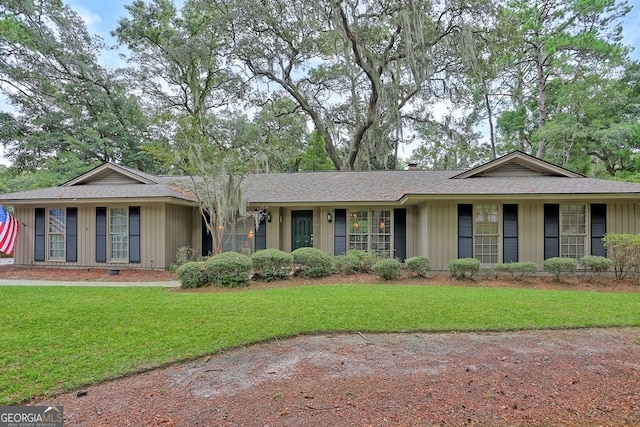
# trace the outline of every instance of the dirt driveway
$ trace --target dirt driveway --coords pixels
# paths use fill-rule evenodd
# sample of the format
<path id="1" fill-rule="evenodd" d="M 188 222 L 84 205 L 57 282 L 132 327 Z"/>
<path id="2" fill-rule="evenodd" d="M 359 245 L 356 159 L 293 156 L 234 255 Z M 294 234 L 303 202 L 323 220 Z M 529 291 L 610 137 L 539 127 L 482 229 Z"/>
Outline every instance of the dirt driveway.
<path id="1" fill-rule="evenodd" d="M 35 403 L 63 405 L 67 426 L 451 426 L 474 425 L 607 426 L 640 425 L 640 328 L 612 328 L 600 329 L 516 332 L 512 333 L 378 334 L 358 333 L 299 337 L 255 345 L 85 388 L 86 395 L 79 397 L 77 391 Z"/>

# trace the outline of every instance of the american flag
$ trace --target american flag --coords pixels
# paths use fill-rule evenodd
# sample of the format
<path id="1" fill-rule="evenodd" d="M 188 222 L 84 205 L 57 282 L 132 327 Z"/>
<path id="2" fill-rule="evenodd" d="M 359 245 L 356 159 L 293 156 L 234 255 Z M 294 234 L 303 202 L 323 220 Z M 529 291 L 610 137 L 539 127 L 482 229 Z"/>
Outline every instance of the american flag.
<path id="1" fill-rule="evenodd" d="M 8 213 L 4 207 L 0 205 L 0 252 L 4 252 L 5 254 L 12 255 L 15 247 L 15 244 L 19 229 L 19 223 Z"/>

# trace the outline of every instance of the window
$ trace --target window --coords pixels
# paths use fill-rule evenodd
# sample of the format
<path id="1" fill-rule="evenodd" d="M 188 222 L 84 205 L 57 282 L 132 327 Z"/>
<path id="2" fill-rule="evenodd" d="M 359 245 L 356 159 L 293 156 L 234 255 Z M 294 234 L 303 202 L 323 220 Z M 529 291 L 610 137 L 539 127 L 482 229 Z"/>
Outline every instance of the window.
<path id="1" fill-rule="evenodd" d="M 223 235 L 222 246 L 223 252 L 232 251 L 240 253 L 249 256 L 254 252 L 254 245 L 255 235 L 253 223 L 253 217 L 249 217 L 251 218 L 238 221 L 237 223 L 225 226 Z"/>
<path id="2" fill-rule="evenodd" d="M 392 252 L 391 237 L 392 233 L 391 226 L 391 210 L 359 210 L 357 211 L 349 211 L 348 216 L 348 249 L 352 249 L 361 250 L 374 253 L 387 258 L 391 257 Z"/>
<path id="3" fill-rule="evenodd" d="M 128 208 L 109 208 L 109 243 L 110 253 L 109 251 L 111 261 L 121 261 L 128 262 L 129 258 L 129 238 L 128 215 Z"/>
<path id="4" fill-rule="evenodd" d="M 560 207 L 560 257 L 580 258 L 585 255 L 586 229 L 586 204 L 562 204 Z"/>
<path id="5" fill-rule="evenodd" d="M 484 264 L 494 264 L 498 263 L 499 220 L 499 210 L 498 205 L 475 205 L 474 242 L 474 257 Z"/>
<path id="6" fill-rule="evenodd" d="M 48 259 L 53 260 L 65 260 L 65 247 L 66 225 L 66 219 L 65 210 L 60 208 L 49 208 L 48 217 L 48 230 L 47 234 L 48 248 Z"/>

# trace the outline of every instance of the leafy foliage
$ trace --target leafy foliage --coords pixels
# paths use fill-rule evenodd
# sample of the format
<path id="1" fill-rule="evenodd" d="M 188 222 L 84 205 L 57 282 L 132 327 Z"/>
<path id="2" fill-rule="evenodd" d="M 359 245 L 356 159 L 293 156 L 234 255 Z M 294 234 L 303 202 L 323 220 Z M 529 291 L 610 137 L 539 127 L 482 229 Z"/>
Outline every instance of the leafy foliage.
<path id="1" fill-rule="evenodd" d="M 302 247 L 291 252 L 294 264 L 297 264 L 300 268 L 300 274 L 304 277 L 325 277 L 331 275 L 334 270 L 334 265 L 333 258 L 324 252 L 322 250 L 310 247 Z"/>
<path id="2" fill-rule="evenodd" d="M 402 265 L 398 260 L 394 259 L 381 259 L 374 264 L 372 268 L 372 272 L 385 280 L 390 280 L 397 279 L 399 276 L 400 269 Z"/>
<path id="3" fill-rule="evenodd" d="M 205 261 L 206 268 L 209 278 L 210 284 L 223 287 L 238 287 L 249 286 L 251 282 L 252 271 L 253 267 L 251 258 L 247 256 L 234 252 L 223 252 L 212 257 Z"/>
<path id="4" fill-rule="evenodd" d="M 255 252 L 251 257 L 253 264 L 255 278 L 268 282 L 276 280 L 280 280 L 289 278 L 293 268 L 293 257 L 291 254 L 275 249 L 266 249 Z"/>
<path id="5" fill-rule="evenodd" d="M 190 261 L 179 266 L 176 271 L 177 278 L 181 283 L 181 288 L 197 288 L 207 286 L 210 284 L 210 280 L 206 263 L 203 261 Z"/>
<path id="6" fill-rule="evenodd" d="M 592 272 L 596 277 L 602 273 L 607 271 L 613 267 L 613 261 L 608 258 L 600 256 L 585 256 L 579 260 L 581 266 L 586 270 Z"/>
<path id="7" fill-rule="evenodd" d="M 473 278 L 480 269 L 480 261 L 474 258 L 461 258 L 451 260 L 448 267 L 450 274 L 454 277 L 458 279 L 467 278 L 465 277 Z"/>
<path id="8" fill-rule="evenodd" d="M 640 271 L 640 235 L 635 234 L 617 233 L 607 233 L 603 239 L 604 245 L 607 251 L 607 255 L 612 261 L 615 274 L 617 279 L 622 279 L 630 275 L 637 275 Z"/>
<path id="9" fill-rule="evenodd" d="M 495 270 L 498 272 L 504 272 L 509 274 L 513 277 L 521 279 L 527 276 L 535 274 L 538 270 L 537 264 L 533 262 L 512 262 L 508 263 L 500 263 L 495 266 Z"/>
<path id="10" fill-rule="evenodd" d="M 429 258 L 422 256 L 416 256 L 406 260 L 405 262 L 408 270 L 420 277 L 426 277 L 431 270 Z"/>
<path id="11" fill-rule="evenodd" d="M 562 275 L 572 275 L 576 273 L 579 263 L 578 259 L 571 258 L 557 257 L 553 257 L 545 260 L 543 264 L 544 270 L 549 272 L 553 275 L 555 280 L 559 280 Z"/>

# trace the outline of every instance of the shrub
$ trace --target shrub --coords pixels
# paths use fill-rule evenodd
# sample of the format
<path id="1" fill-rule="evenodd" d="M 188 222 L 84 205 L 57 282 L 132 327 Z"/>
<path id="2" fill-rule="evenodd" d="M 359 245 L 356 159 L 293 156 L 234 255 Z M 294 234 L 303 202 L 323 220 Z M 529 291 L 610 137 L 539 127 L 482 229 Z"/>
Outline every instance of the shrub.
<path id="1" fill-rule="evenodd" d="M 230 287 L 237 287 L 250 285 L 252 271 L 253 267 L 252 262 L 250 257 L 234 252 L 224 252 L 208 259 L 205 263 L 208 273 L 210 283 L 217 286 Z"/>
<path id="2" fill-rule="evenodd" d="M 555 280 L 559 280 L 560 276 L 563 274 L 575 274 L 579 263 L 577 259 L 571 258 L 553 257 L 544 261 L 543 266 L 545 271 L 551 272 L 554 276 Z"/>
<path id="3" fill-rule="evenodd" d="M 586 270 L 592 272 L 594 276 L 598 276 L 602 273 L 608 271 L 613 265 L 613 261 L 609 258 L 598 256 L 585 256 L 579 260 L 581 266 Z"/>
<path id="4" fill-rule="evenodd" d="M 468 277 L 472 278 L 480 269 L 480 261 L 476 259 L 472 258 L 461 258 L 449 261 L 449 271 L 453 277 L 458 278 L 466 278 L 468 273 Z"/>
<path id="5" fill-rule="evenodd" d="M 406 260 L 405 262 L 408 270 L 420 277 L 426 277 L 431 270 L 430 266 L 430 262 L 429 258 L 422 256 L 416 256 Z"/>
<path id="6" fill-rule="evenodd" d="M 377 255 L 366 251 L 353 249 L 345 252 L 345 256 L 355 259 L 358 264 L 357 272 L 366 273 L 371 273 L 373 265 L 381 258 Z"/>
<path id="7" fill-rule="evenodd" d="M 386 280 L 398 279 L 399 275 L 401 264 L 397 259 L 381 259 L 374 264 L 372 268 L 372 272 L 377 275 Z"/>
<path id="8" fill-rule="evenodd" d="M 289 278 L 293 267 L 293 258 L 291 254 L 275 249 L 266 249 L 255 252 L 251 257 L 253 265 L 255 276 L 260 279 L 268 282 L 271 281 Z"/>
<path id="9" fill-rule="evenodd" d="M 607 233 L 603 239 L 604 245 L 607 251 L 608 256 L 613 262 L 613 266 L 616 278 L 621 279 L 625 278 L 629 273 L 633 274 L 637 274 L 640 269 L 640 235 Z"/>
<path id="10" fill-rule="evenodd" d="M 295 249 L 291 254 L 293 257 L 294 264 L 298 264 L 300 267 L 300 274 L 305 277 L 325 277 L 331 275 L 334 270 L 333 258 L 319 249 L 308 247 Z"/>
<path id="11" fill-rule="evenodd" d="M 495 265 L 495 270 L 498 272 L 502 272 L 509 273 L 512 277 L 521 279 L 527 276 L 535 274 L 538 270 L 537 264 L 533 262 L 511 262 L 507 263 L 503 263 Z"/>
<path id="12" fill-rule="evenodd" d="M 341 274 L 353 274 L 357 273 L 361 271 L 361 262 L 357 257 L 346 255 L 334 256 L 334 266 L 336 271 Z"/>
<path id="13" fill-rule="evenodd" d="M 181 288 L 197 288 L 209 285 L 209 276 L 205 262 L 199 261 L 192 261 L 183 264 L 177 268 L 176 272 L 178 280 L 181 282 Z"/>
<path id="14" fill-rule="evenodd" d="M 189 246 L 185 246 L 178 248 L 175 262 L 170 265 L 169 270 L 176 273 L 178 267 L 188 262 L 196 261 L 200 261 L 199 252 L 197 248 L 192 248 Z"/>

